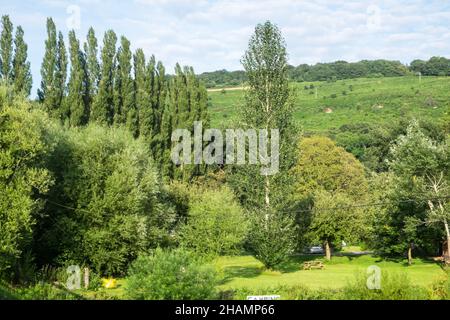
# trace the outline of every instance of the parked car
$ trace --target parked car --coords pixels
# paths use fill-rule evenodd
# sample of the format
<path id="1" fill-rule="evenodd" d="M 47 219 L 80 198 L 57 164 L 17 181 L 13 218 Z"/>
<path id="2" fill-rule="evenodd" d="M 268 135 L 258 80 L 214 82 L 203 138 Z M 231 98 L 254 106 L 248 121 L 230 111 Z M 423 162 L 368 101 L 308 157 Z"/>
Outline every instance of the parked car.
<path id="1" fill-rule="evenodd" d="M 323 254 L 324 252 L 323 248 L 320 246 L 313 246 L 309 248 L 309 253 L 314 254 Z"/>

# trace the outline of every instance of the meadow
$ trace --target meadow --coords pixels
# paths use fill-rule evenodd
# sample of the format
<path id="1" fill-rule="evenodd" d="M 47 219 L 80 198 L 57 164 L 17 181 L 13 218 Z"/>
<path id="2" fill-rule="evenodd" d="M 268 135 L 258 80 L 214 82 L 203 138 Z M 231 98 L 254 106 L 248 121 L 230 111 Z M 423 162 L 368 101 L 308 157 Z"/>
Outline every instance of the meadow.
<path id="1" fill-rule="evenodd" d="M 224 257 L 219 258 L 216 263 L 224 276 L 224 280 L 220 287 L 221 290 L 246 288 L 251 289 L 258 289 L 279 286 L 293 285 L 304 286 L 310 289 L 337 289 L 345 286 L 361 273 L 365 274 L 368 267 L 374 265 L 391 274 L 404 274 L 413 280 L 414 284 L 420 286 L 429 286 L 441 276 L 446 274 L 438 264 L 431 260 L 416 259 L 411 267 L 407 265 L 407 261 L 382 259 L 369 255 L 357 256 L 347 255 L 333 258 L 329 263 L 324 261 L 325 269 L 302 270 L 302 262 L 322 257 L 307 255 L 293 257 L 277 271 L 266 270 L 261 263 L 252 256 Z"/>
<path id="2" fill-rule="evenodd" d="M 291 83 L 292 88 L 296 94 L 294 117 L 306 132 L 315 133 L 322 133 L 352 123 L 383 123 L 397 121 L 403 118 L 432 119 L 439 119 L 450 112 L 450 77 L 393 77 L 391 78 L 367 78 L 340 80 L 333 82 L 311 82 Z M 236 116 L 237 111 L 244 102 L 244 91 L 228 88 L 224 90 L 214 90 L 208 92 L 212 122 L 213 127 L 228 126 Z"/>

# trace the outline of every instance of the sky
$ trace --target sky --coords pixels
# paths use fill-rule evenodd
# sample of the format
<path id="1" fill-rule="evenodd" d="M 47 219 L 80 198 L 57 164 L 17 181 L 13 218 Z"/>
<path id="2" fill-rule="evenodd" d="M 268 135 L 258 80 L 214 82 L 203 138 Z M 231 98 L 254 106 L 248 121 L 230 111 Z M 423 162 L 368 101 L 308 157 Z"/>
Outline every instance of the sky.
<path id="1" fill-rule="evenodd" d="M 124 1 L 116 0 L 0 0 L 0 14 L 9 14 L 14 25 L 20 25 L 24 28 L 33 77 L 33 96 L 40 82 L 40 67 L 44 53 L 44 42 L 46 38 L 46 17 L 53 17 L 58 29 L 64 33 L 67 45 L 67 32 L 74 28 L 78 37 L 84 41 L 89 27 L 93 25 L 101 46 L 104 32 L 112 28 L 117 34 L 126 36 L 131 42 L 133 49 L 142 48 L 147 55 L 154 54 L 157 60 L 161 60 L 170 74 L 176 63 L 193 66 L 197 73 L 222 69 L 235 70 L 242 69 L 240 62 L 256 24 L 270 20 L 278 25 L 286 41 L 290 64 L 297 65 L 304 63 L 330 62 L 338 60 L 354 61 L 383 58 L 408 63 L 415 59 L 427 59 L 433 56 L 450 57 L 450 0 L 371 1 L 337 0 L 333 1 L 321 0 L 133 0 Z"/>

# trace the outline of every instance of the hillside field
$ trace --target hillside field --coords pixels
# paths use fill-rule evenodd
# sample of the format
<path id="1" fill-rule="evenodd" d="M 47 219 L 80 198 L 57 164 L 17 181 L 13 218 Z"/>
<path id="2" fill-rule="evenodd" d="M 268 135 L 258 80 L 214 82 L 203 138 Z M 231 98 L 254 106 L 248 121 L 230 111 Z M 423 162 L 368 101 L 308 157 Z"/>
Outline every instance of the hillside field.
<path id="1" fill-rule="evenodd" d="M 295 117 L 306 132 L 317 133 L 322 133 L 334 128 L 338 128 L 343 125 L 353 123 L 382 123 L 394 121 L 404 118 L 433 119 L 437 121 L 450 113 L 450 77 L 422 77 L 421 81 L 419 77 L 395 77 L 391 78 L 366 78 L 346 80 L 340 80 L 333 82 L 310 82 L 292 83 L 292 87 L 296 95 L 295 104 Z M 244 90 L 225 90 L 208 91 L 209 99 L 212 127 L 226 127 L 236 115 L 238 109 L 244 102 Z"/>

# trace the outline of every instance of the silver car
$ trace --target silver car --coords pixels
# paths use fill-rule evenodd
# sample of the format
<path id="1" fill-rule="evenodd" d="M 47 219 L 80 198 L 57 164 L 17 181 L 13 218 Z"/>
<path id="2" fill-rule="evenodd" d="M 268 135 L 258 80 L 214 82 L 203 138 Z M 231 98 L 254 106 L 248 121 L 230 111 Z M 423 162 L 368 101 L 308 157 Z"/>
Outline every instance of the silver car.
<path id="1" fill-rule="evenodd" d="M 309 253 L 314 254 L 323 254 L 324 252 L 323 248 L 320 246 L 313 246 L 309 248 Z"/>

